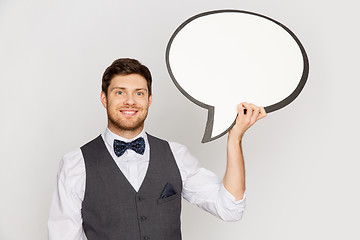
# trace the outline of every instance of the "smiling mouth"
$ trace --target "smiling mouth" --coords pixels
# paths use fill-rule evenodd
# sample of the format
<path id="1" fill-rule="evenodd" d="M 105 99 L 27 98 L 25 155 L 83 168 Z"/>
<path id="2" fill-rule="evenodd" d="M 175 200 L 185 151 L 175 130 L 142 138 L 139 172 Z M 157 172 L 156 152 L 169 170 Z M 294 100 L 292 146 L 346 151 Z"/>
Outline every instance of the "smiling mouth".
<path id="1" fill-rule="evenodd" d="M 129 116 L 133 116 L 139 111 L 135 110 L 120 110 L 120 112 L 124 115 Z"/>

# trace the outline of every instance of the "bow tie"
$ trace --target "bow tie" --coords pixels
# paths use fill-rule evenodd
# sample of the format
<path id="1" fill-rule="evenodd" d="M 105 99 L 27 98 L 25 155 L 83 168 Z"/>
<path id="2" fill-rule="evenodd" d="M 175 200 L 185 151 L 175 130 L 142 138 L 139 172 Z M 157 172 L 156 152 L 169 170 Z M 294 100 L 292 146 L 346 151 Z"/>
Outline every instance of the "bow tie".
<path id="1" fill-rule="evenodd" d="M 114 151 L 116 155 L 117 156 L 119 157 L 123 155 L 127 149 L 129 149 L 133 150 L 137 153 L 139 154 L 143 154 L 145 150 L 145 143 L 144 138 L 141 137 L 131 142 L 126 142 L 118 140 L 115 139 L 114 142 L 113 147 L 114 145 Z"/>

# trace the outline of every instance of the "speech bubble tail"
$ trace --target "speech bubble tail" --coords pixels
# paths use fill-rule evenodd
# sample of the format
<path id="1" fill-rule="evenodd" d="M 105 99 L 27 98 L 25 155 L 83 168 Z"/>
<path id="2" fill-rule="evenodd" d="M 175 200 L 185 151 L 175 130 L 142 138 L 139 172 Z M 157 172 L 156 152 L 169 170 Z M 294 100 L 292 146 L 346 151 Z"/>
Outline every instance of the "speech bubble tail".
<path id="1" fill-rule="evenodd" d="M 215 118 L 215 107 L 211 106 L 209 106 L 207 107 L 208 111 L 208 116 L 204 134 L 203 138 L 201 142 L 204 143 L 206 143 L 212 141 L 221 137 L 227 133 L 235 124 L 236 120 L 236 115 L 232 124 L 228 124 L 227 126 L 229 126 L 228 128 L 222 131 L 219 131 L 218 129 L 215 131 L 214 132 L 214 127 L 218 128 L 218 126 L 215 124 L 218 124 Z M 219 109 L 221 108 L 216 108 Z"/>
<path id="2" fill-rule="evenodd" d="M 201 142 L 204 143 L 209 142 L 213 140 L 211 136 L 212 134 L 214 118 L 214 107 L 210 106 L 208 109 L 208 116 L 207 121 L 203 138 Z"/>

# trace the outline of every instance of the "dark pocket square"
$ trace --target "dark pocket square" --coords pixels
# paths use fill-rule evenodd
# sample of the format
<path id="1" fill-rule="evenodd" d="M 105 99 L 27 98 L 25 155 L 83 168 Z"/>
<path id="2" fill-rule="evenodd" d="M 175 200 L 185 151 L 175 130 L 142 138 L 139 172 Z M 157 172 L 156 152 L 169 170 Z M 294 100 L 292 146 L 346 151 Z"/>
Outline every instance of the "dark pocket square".
<path id="1" fill-rule="evenodd" d="M 173 186 L 169 183 L 167 183 L 164 189 L 161 194 L 160 199 L 166 198 L 176 194 L 176 192 Z"/>

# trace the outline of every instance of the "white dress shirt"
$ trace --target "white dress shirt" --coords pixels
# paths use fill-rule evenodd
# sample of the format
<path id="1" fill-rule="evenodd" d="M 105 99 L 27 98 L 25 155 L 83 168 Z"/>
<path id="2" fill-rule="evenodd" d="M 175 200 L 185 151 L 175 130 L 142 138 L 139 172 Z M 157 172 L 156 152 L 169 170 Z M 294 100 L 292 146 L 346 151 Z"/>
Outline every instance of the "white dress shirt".
<path id="1" fill-rule="evenodd" d="M 53 194 L 48 224 L 49 236 L 49 240 L 84 240 L 81 211 L 85 190 L 85 182 L 86 176 L 85 165 L 82 153 L 80 148 L 67 154 L 62 158 L 57 178 L 57 184 Z M 188 151 L 186 147 L 177 143 L 169 142 L 170 147 L 181 175 L 183 186 L 182 194 L 183 198 L 225 221 L 236 221 L 241 219 L 245 206 L 245 193 L 243 199 L 236 201 L 234 196 L 226 190 L 222 183 L 222 180 L 212 172 L 204 168 L 200 167 L 199 162 Z M 102 137 L 109 152 L 120 169 L 136 191 L 138 191 L 144 179 L 149 163 L 150 149 L 146 133 L 143 130 L 138 136 L 133 139 L 125 139 L 113 133 L 107 128 Z M 145 151 L 143 155 L 135 153 L 133 150 L 127 150 L 122 156 L 118 157 L 114 154 L 113 145 L 114 139 L 121 140 L 127 142 L 134 140 L 139 137 L 143 137 L 145 141 Z"/>

